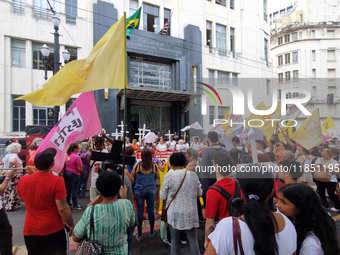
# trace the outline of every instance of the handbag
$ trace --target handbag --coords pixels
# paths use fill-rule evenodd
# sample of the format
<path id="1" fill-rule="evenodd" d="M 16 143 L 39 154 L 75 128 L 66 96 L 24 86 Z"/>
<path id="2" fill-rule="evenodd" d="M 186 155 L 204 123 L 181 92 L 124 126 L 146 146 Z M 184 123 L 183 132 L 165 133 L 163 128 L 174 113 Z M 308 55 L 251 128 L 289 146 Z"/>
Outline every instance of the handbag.
<path id="1" fill-rule="evenodd" d="M 238 247 L 240 250 L 241 255 L 243 255 L 245 254 L 243 248 L 241 238 L 241 231 L 239 222 L 237 218 L 233 217 L 232 216 L 233 228 L 233 237 L 234 249 L 235 255 L 238 255 Z"/>
<path id="2" fill-rule="evenodd" d="M 316 168 L 318 169 L 315 169 L 314 175 L 314 179 L 317 181 L 328 183 L 330 181 L 331 177 L 329 174 L 329 173 L 326 169 L 320 168 Z M 324 166 L 327 167 L 327 164 Z"/>
<path id="3" fill-rule="evenodd" d="M 162 209 L 161 221 L 165 221 L 163 222 L 167 223 L 167 211 L 173 200 L 174 200 L 182 186 L 183 183 L 186 177 L 187 173 L 187 171 L 185 171 L 185 174 L 181 183 L 177 191 L 170 202 L 165 209 Z"/>
<path id="4" fill-rule="evenodd" d="M 88 237 L 83 238 L 80 243 L 79 243 L 75 254 L 78 255 L 85 255 L 83 254 L 90 255 L 101 255 L 103 252 L 103 246 L 95 242 L 95 237 L 94 218 L 94 213 L 95 205 L 93 205 L 91 210 L 90 223 L 90 238 L 92 232 L 93 239 L 91 239 Z"/>

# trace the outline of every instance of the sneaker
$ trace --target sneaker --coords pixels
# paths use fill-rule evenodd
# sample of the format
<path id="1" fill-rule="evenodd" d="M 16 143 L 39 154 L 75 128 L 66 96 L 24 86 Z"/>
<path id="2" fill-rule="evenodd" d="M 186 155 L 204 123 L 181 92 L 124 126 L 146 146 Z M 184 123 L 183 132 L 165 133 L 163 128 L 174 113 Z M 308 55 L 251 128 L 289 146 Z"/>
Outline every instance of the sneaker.
<path id="1" fill-rule="evenodd" d="M 171 245 L 171 244 L 167 239 L 163 239 L 163 242 L 169 245 L 170 247 Z"/>
<path id="2" fill-rule="evenodd" d="M 340 212 L 340 209 L 338 209 L 334 207 L 333 206 L 330 210 L 334 212 Z"/>
<path id="3" fill-rule="evenodd" d="M 187 241 L 185 240 L 180 240 L 181 244 L 183 244 L 183 245 L 187 244 Z"/>
<path id="4" fill-rule="evenodd" d="M 78 211 L 83 209 L 83 206 L 79 205 L 77 207 L 73 207 L 72 210 L 74 211 Z"/>

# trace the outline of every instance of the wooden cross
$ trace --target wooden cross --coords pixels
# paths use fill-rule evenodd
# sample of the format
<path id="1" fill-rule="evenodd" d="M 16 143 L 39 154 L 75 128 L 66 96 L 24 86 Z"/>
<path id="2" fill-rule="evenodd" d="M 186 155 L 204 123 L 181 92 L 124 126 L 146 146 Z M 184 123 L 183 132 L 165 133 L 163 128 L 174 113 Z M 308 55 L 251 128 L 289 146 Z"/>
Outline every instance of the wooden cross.
<path id="1" fill-rule="evenodd" d="M 170 130 L 167 131 L 170 132 L 164 135 L 167 136 L 168 136 L 168 140 L 170 141 L 170 137 L 174 135 L 175 134 L 171 134 Z"/>
<path id="2" fill-rule="evenodd" d="M 143 139 L 145 135 L 145 132 L 150 132 L 151 130 L 150 129 L 146 129 L 146 124 L 143 124 L 143 128 L 138 128 L 139 132 L 142 132 Z"/>
<path id="3" fill-rule="evenodd" d="M 113 138 L 114 136 L 117 141 L 119 138 L 120 135 L 121 137 L 121 133 L 118 133 L 118 129 L 116 127 L 116 133 L 111 133 L 111 135 Z"/>

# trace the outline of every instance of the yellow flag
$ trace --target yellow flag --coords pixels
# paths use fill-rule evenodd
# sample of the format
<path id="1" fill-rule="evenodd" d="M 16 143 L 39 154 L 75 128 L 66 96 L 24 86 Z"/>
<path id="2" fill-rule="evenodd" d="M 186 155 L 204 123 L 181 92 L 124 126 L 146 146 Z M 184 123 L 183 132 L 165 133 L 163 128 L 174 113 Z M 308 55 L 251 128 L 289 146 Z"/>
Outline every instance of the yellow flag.
<path id="1" fill-rule="evenodd" d="M 279 132 L 278 136 L 281 141 L 285 143 L 286 142 L 286 138 L 284 134 L 288 131 L 288 136 L 290 137 L 293 133 L 293 126 L 292 126 L 294 122 L 294 120 L 292 120 L 288 122 L 285 125 L 289 127 L 282 127 L 281 131 Z"/>
<path id="2" fill-rule="evenodd" d="M 229 129 L 227 122 L 226 124 L 222 124 L 222 126 L 226 133 L 226 136 L 233 136 L 233 135 L 232 133 L 228 133 L 228 129 Z M 230 113 L 229 112 L 229 107 L 227 107 L 227 110 L 224 117 L 224 120 L 228 120 L 229 118 Z"/>
<path id="3" fill-rule="evenodd" d="M 313 114 L 306 119 L 302 124 L 300 127 L 290 138 L 298 143 L 300 143 L 304 148 L 309 149 L 310 149 L 322 143 L 323 142 L 323 138 L 320 121 L 319 111 L 318 107 L 313 113 Z"/>
<path id="4" fill-rule="evenodd" d="M 266 115 L 257 115 L 253 113 L 252 115 L 247 118 L 246 123 L 246 124 L 249 129 L 253 126 L 260 126 L 255 128 L 262 130 L 264 134 L 268 140 L 271 139 L 272 135 L 277 127 L 278 123 L 277 121 L 269 121 L 267 120 L 274 119 L 278 119 L 280 118 L 281 106 L 281 101 L 279 101 L 277 105 L 276 109 L 272 114 Z M 255 108 L 258 110 L 267 110 L 268 108 L 263 101 Z M 247 123 L 251 120 L 251 126 Z M 262 122 L 258 120 L 262 120 L 264 124 L 262 126 Z"/>
<path id="5" fill-rule="evenodd" d="M 331 134 L 328 130 L 328 129 L 335 128 L 335 126 L 333 120 L 331 116 L 329 116 L 325 121 L 322 126 L 321 129 L 322 127 L 322 132 L 324 132 L 328 134 L 328 135 L 332 135 Z"/>
<path id="6" fill-rule="evenodd" d="M 43 106 L 44 105 L 64 105 L 72 95 L 79 93 L 101 89 L 122 89 L 127 87 L 127 73 L 126 50 L 126 41 L 125 14 L 122 18 L 112 26 L 93 48 L 89 56 L 85 59 L 73 61 L 67 64 L 52 77 L 41 89 L 18 98 L 16 100 L 25 100 L 35 105 Z"/>

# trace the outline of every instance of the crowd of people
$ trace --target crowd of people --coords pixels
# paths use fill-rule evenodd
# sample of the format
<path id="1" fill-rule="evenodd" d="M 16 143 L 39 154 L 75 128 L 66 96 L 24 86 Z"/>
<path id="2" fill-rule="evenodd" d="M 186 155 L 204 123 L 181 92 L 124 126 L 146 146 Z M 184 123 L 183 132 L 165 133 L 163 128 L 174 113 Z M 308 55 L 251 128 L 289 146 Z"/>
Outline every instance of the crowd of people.
<path id="1" fill-rule="evenodd" d="M 48 148 L 36 153 L 40 141 L 34 141 L 27 153 L 24 141 L 8 141 L 5 156 L 1 162 L 4 168 L 0 188 L 0 251 L 2 255 L 12 254 L 12 228 L 5 212 L 20 209 L 20 203 L 24 202 L 27 210 L 23 232 L 28 254 L 68 254 L 68 236 L 72 234 L 74 242 L 80 242 L 84 237 L 94 238 L 97 243 L 103 246 L 104 254 L 128 254 L 133 237 L 140 243 L 147 237 L 143 233 L 143 220 L 149 220 L 149 238 L 153 239 L 157 234 L 154 223 L 159 217 L 159 203 L 167 214 L 165 228 L 167 236 L 163 241 L 171 246 L 171 255 L 181 254 L 181 243 L 189 242 L 191 254 L 201 254 L 199 244 L 204 242 L 205 254 L 302 254 L 340 254 L 335 225 L 327 210 L 340 212 L 339 140 L 333 139 L 308 150 L 285 135 L 285 142 L 280 141 L 277 135 L 255 141 L 256 148 L 252 148 L 247 138 L 233 137 L 231 150 L 219 141 L 217 132 L 209 132 L 204 143 L 201 138 L 195 137 L 190 145 L 172 135 L 168 141 L 159 134 L 156 142 L 146 144 L 133 138 L 131 145 L 126 139 L 125 155 L 133 156 L 140 152 L 142 160 L 123 166 L 110 160 L 100 161 L 91 159 L 92 152 L 109 153 L 115 141 L 103 132 L 101 135 L 69 145 L 64 166 L 58 175 L 52 174 L 56 149 Z M 156 158 L 157 151 L 173 151 L 164 163 Z M 81 220 L 76 225 L 73 220 L 72 211 L 84 210 Z M 85 209 L 78 202 L 78 198 L 86 198 L 91 201 Z M 253 167 L 254 171 L 232 171 L 243 165 Z M 197 231 L 204 223 L 205 239 L 198 238 Z M 270 165 L 270 171 L 259 171 L 264 164 Z M 90 228 L 91 216 L 94 220 L 94 233 Z M 326 193 L 334 205 L 330 209 Z M 253 163 L 254 154 L 259 163 Z M 316 185 L 316 191 L 310 186 Z"/>

